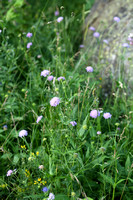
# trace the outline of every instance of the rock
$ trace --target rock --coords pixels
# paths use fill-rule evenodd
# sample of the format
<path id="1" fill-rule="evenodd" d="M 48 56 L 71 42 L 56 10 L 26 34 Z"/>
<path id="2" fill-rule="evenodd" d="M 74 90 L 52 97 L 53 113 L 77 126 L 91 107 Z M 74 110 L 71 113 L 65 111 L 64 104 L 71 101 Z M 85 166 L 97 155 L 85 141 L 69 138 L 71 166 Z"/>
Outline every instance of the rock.
<path id="1" fill-rule="evenodd" d="M 112 83 L 114 83 L 117 81 L 124 82 L 127 86 L 129 93 L 133 88 L 133 45 L 130 45 L 131 42 L 128 39 L 129 34 L 133 32 L 133 0 L 97 0 L 92 8 L 90 14 L 86 18 L 84 28 L 84 43 L 83 41 L 85 51 L 88 51 L 88 54 L 92 52 L 92 47 L 94 52 L 90 60 L 89 66 L 95 63 L 95 66 L 99 66 L 100 76 L 102 77 L 104 90 L 108 93 L 112 87 Z M 100 35 L 99 37 L 98 32 Z M 95 27 L 95 32 L 94 30 Z"/>

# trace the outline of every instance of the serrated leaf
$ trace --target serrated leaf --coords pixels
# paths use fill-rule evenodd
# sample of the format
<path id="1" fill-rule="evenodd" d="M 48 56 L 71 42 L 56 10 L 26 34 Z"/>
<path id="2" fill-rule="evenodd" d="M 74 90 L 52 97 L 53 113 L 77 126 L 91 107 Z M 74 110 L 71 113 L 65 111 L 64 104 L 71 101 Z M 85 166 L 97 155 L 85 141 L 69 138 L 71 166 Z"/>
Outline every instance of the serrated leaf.
<path id="1" fill-rule="evenodd" d="M 114 182 L 112 178 L 104 174 L 100 173 L 99 173 L 102 177 L 105 182 L 109 183 L 113 186 L 114 186 Z"/>
<path id="2" fill-rule="evenodd" d="M 16 16 L 16 15 L 13 10 L 13 8 L 12 8 L 8 10 L 6 14 L 6 21 L 9 21 L 15 18 Z"/>
<path id="3" fill-rule="evenodd" d="M 4 159 L 10 159 L 12 157 L 12 153 L 6 153 L 2 155 L 1 158 Z"/>

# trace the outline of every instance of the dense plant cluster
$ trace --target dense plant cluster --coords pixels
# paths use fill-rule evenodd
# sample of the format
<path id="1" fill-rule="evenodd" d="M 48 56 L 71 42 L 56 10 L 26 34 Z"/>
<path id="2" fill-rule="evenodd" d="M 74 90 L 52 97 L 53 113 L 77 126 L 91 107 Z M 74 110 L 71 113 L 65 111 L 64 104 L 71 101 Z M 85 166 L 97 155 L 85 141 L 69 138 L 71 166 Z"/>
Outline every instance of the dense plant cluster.
<path id="1" fill-rule="evenodd" d="M 122 82 L 118 80 L 109 97 L 101 92 L 102 84 L 102 79 L 99 75 L 98 67 L 91 59 L 91 55 L 88 56 L 87 50 L 83 52 L 84 46 L 82 43 L 82 34 L 80 28 L 83 24 L 85 16 L 91 7 L 94 1 L 87 0 L 82 2 L 78 1 L 73 2 L 63 1 L 53 2 L 40 0 L 34 2 L 30 0 L 13 0 L 11 1 L 0 1 L 0 7 L 1 11 L 0 30 L 0 111 L 0 125 L 0 199 L 31 199 L 66 200 L 87 199 L 91 200 L 116 199 L 127 200 L 132 199 L 133 191 L 133 177 L 132 173 L 133 169 L 133 165 L 132 161 L 133 155 L 132 137 L 133 131 L 133 96 L 127 97 L 126 93 L 127 89 Z M 92 39 L 96 40 L 96 45 L 100 45 L 99 33 L 93 27 L 89 27 L 92 32 Z M 94 48 L 90 45 L 89 49 L 94 53 Z M 107 46 L 108 41 L 103 41 Z"/>

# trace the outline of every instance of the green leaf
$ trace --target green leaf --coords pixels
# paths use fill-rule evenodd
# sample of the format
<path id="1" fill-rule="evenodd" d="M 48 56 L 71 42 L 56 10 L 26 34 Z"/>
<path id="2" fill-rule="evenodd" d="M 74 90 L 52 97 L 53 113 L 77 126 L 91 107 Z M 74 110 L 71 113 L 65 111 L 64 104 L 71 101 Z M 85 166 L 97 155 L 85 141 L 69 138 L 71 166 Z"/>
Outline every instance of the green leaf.
<path id="1" fill-rule="evenodd" d="M 104 174 L 100 173 L 98 173 L 102 176 L 103 180 L 104 183 L 104 181 L 108 183 L 109 183 L 113 186 L 114 186 L 114 182 L 112 178 Z"/>
<path id="2" fill-rule="evenodd" d="M 20 158 L 20 155 L 18 154 L 16 154 L 13 159 L 13 163 L 15 166 L 18 162 Z"/>
<path id="3" fill-rule="evenodd" d="M 24 2 L 24 0 L 16 0 L 15 4 L 14 5 L 13 4 L 14 8 L 19 8 L 23 6 Z"/>
<path id="4" fill-rule="evenodd" d="M 15 18 L 16 16 L 16 15 L 13 10 L 13 8 L 11 8 L 7 11 L 6 16 L 6 21 L 9 21 Z"/>
<path id="5" fill-rule="evenodd" d="M 115 185 L 115 186 L 124 181 L 126 180 L 124 179 L 122 179 L 118 181 Z"/>
<path id="6" fill-rule="evenodd" d="M 128 171 L 131 165 L 131 163 L 129 155 L 128 154 L 127 159 L 125 163 L 125 167 L 126 171 Z"/>
<path id="7" fill-rule="evenodd" d="M 87 124 L 88 114 L 83 122 L 82 126 L 78 132 L 78 134 L 81 138 L 84 134 L 84 132 L 87 130 L 83 127 Z"/>
<path id="8" fill-rule="evenodd" d="M 66 195 L 62 194 L 59 194 L 55 196 L 55 200 L 69 200 L 69 199 Z"/>

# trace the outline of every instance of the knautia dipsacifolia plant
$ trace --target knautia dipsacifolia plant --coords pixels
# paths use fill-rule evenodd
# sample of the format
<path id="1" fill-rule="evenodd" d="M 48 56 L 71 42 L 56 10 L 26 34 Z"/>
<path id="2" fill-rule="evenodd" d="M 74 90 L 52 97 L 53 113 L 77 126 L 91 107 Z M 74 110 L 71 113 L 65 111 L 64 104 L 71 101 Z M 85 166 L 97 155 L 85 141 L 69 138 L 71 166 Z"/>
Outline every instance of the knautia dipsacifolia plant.
<path id="1" fill-rule="evenodd" d="M 69 3 L 61 1 L 61 4 L 57 4 L 53 1 L 34 2 L 17 0 L 17 1 L 0 2 L 1 13 L 0 34 L 0 61 L 1 65 L 0 82 L 1 100 L 0 107 L 1 111 L 0 148 L 0 161 L 1 165 L 0 176 L 0 195 L 1 199 L 37 199 L 54 200 L 103 199 L 132 199 L 132 171 L 133 167 L 132 160 L 132 150 L 133 106 L 131 97 L 127 99 L 125 87 L 121 87 L 125 83 L 117 84 L 110 97 L 101 95 L 101 85 L 102 79 L 98 76 L 99 72 L 95 62 L 91 59 L 91 55 L 97 47 L 91 47 L 91 54 L 84 52 L 84 46 L 82 43 L 79 28 L 82 26 L 85 15 L 85 10 L 81 11 L 81 7 L 89 9 L 92 1 L 83 5 L 77 1 Z M 97 41 L 96 45 L 103 44 L 107 45 L 108 41 L 103 41 L 102 34 L 98 32 L 97 27 L 89 27 L 92 34 L 92 39 Z M 115 24 L 119 20 L 115 18 Z"/>

